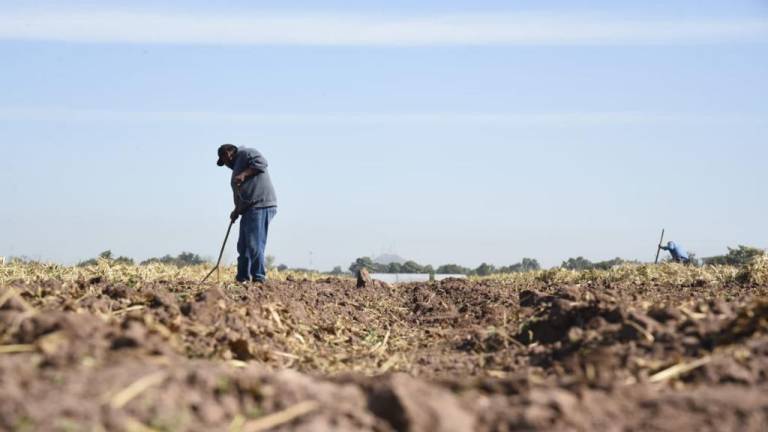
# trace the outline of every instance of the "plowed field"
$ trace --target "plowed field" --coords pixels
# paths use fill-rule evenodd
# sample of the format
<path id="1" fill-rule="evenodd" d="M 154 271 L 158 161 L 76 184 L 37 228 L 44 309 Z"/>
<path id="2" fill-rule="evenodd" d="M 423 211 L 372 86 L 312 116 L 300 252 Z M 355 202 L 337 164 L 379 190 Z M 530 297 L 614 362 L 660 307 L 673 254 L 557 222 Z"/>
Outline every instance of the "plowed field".
<path id="1" fill-rule="evenodd" d="M 575 284 L 541 281 L 458 280 L 390 286 L 378 283 L 359 289 L 351 279 L 271 281 L 263 285 L 205 284 L 182 280 L 119 281 L 106 275 L 65 280 L 58 278 L 7 281 L 0 292 L 0 430 L 252 431 L 265 430 L 477 431 L 536 430 L 756 430 L 768 429 L 768 286 L 751 283 L 666 284 L 657 282 L 586 282 Z"/>

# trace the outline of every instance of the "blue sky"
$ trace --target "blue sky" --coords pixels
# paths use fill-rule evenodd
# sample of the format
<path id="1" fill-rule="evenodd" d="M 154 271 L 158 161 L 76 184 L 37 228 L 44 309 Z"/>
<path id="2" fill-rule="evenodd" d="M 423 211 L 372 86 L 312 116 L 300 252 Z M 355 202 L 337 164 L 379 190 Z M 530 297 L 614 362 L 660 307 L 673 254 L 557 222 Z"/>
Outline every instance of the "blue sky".
<path id="1" fill-rule="evenodd" d="M 569 257 L 653 259 L 659 229 L 700 256 L 714 255 L 737 243 L 768 247 L 764 190 L 768 180 L 768 3 L 760 1 L 594 2 L 280 2 L 79 2 L 3 2 L 0 6 L 0 81 L 5 85 L 0 95 L 0 255 L 24 255 L 71 264 L 106 249 L 139 259 L 187 250 L 211 257 L 217 253 L 231 208 L 226 170 L 214 166 L 216 146 L 226 142 L 258 148 L 269 159 L 280 202 L 268 248 L 280 263 L 324 269 L 347 264 L 358 256 L 392 252 L 426 263 L 510 264 L 530 255 L 550 267 Z M 235 258 L 233 240 L 224 257 Z"/>

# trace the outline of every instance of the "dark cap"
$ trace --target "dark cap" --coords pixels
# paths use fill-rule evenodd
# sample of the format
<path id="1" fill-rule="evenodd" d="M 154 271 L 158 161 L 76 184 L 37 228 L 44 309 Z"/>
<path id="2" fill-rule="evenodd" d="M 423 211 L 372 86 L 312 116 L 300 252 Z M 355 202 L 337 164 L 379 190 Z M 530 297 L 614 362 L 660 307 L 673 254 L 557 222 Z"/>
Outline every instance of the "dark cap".
<path id="1" fill-rule="evenodd" d="M 218 166 L 222 166 L 224 165 L 224 161 L 222 159 L 226 152 L 230 150 L 234 150 L 237 151 L 237 147 L 231 144 L 222 144 L 218 149 L 218 153 L 217 151 L 218 157 L 217 164 Z"/>

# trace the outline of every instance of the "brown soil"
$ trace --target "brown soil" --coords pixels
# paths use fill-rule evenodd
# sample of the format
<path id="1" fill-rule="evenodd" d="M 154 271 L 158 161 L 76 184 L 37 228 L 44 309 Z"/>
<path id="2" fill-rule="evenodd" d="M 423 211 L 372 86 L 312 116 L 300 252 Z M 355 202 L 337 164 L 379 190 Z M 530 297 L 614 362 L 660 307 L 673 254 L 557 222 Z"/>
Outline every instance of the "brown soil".
<path id="1" fill-rule="evenodd" d="M 244 287 L 168 282 L 131 286 L 95 278 L 76 282 L 16 283 L 0 288 L 0 430 L 195 430 L 376 430 L 446 431 L 567 430 L 768 430 L 768 286 L 691 287 L 646 285 L 515 286 L 494 281 L 471 282 L 460 280 L 391 286 L 375 282 L 358 289 L 354 280 L 336 279 L 268 283 Z"/>

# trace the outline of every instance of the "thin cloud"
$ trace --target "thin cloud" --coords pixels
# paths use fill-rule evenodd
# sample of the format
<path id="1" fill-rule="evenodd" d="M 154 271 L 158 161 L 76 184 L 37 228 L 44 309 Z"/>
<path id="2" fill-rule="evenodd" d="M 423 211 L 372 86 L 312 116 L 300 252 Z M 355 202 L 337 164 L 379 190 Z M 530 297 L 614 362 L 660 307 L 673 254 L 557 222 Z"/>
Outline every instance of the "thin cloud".
<path id="1" fill-rule="evenodd" d="M 13 12 L 0 14 L 0 40 L 34 40 L 97 43 L 268 45 L 349 46 L 504 45 L 588 45 L 712 43 L 742 41 L 768 42 L 768 19 L 634 19 L 596 15 L 523 14 L 515 13 L 443 15 L 411 17 L 386 17 L 357 14 L 316 14 L 290 15 L 270 13 L 233 16 L 104 11 L 100 12 Z"/>
<path id="2" fill-rule="evenodd" d="M 175 111 L 141 111 L 85 110 L 61 108 L 28 108 L 0 107 L 0 119 L 11 121 L 113 122 L 118 123 L 155 122 L 232 123 L 284 125 L 307 124 L 324 125 L 437 124 L 491 125 L 513 127 L 530 126 L 628 124 L 648 124 L 689 122 L 694 123 L 765 123 L 765 118 L 735 113 L 705 114 L 619 111 L 609 112 L 492 113 L 474 112 L 463 113 L 439 112 L 407 113 L 274 113 Z"/>

